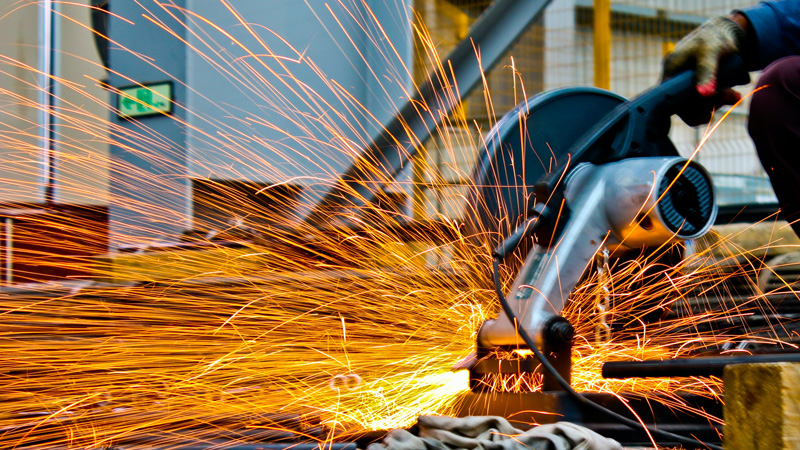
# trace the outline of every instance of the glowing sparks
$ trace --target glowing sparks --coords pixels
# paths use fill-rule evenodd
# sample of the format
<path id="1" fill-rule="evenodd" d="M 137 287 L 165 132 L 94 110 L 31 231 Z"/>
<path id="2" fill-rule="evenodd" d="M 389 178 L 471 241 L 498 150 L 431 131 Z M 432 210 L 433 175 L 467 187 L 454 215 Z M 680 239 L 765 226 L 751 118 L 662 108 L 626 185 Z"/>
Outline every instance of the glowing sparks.
<path id="1" fill-rule="evenodd" d="M 286 144 L 264 140 L 258 130 L 281 128 L 261 117 L 238 117 L 231 106 L 230 119 L 251 126 L 250 136 L 211 117 L 200 117 L 203 126 L 184 124 L 204 143 L 277 183 L 253 188 L 253 197 L 221 190 L 209 201 L 228 207 L 233 200 L 238 219 L 196 240 L 193 247 L 157 247 L 101 259 L 89 255 L 61 258 L 48 238 L 31 235 L 27 244 L 39 249 L 26 254 L 27 263 L 63 269 L 91 266 L 94 279 L 112 282 L 110 286 L 63 283 L 48 290 L 5 292 L 0 299 L 0 367 L 5 381 L 0 400 L 0 447 L 40 444 L 78 448 L 144 441 L 165 445 L 223 437 L 245 441 L 303 438 L 322 441 L 344 438 L 366 431 L 408 426 L 421 414 L 451 414 L 468 386 L 467 372 L 450 369 L 472 351 L 478 326 L 498 309 L 485 270 L 489 259 L 476 236 L 464 236 L 461 221 L 439 217 L 420 231 L 403 230 L 394 219 L 399 213 L 377 204 L 360 210 L 363 230 L 282 230 L 264 202 L 281 211 L 292 211 L 299 199 L 278 189 L 301 179 L 313 183 L 332 170 L 325 161 L 314 161 L 316 174 L 286 176 L 283 170 L 309 158 Z M 573 382 L 579 390 L 646 395 L 657 392 L 673 395 L 671 407 L 684 408 L 676 393 L 720 396 L 722 383 L 716 379 L 603 380 L 599 375 L 600 363 L 614 359 L 673 358 L 747 339 L 771 343 L 782 341 L 773 324 L 758 333 L 745 334 L 719 325 L 772 307 L 754 283 L 734 309 L 710 300 L 729 289 L 731 277 L 754 277 L 759 268 L 740 258 L 747 251 L 719 239 L 683 261 L 658 262 L 659 254 L 618 262 L 606 280 L 591 275 L 577 290 L 564 315 L 577 327 Z M 164 8 L 178 23 L 199 22 L 206 26 L 194 36 L 200 44 L 191 48 L 224 76 L 293 123 L 302 134 L 285 133 L 285 138 L 304 148 L 319 148 L 329 155 L 353 155 L 368 143 L 347 138 L 364 127 L 355 118 L 379 121 L 342 86 L 329 78 L 298 48 L 279 56 L 260 40 L 258 49 L 249 48 L 208 18 L 158 2 L 151 8 Z M 60 135 L 61 145 L 82 151 L 63 169 L 76 179 L 102 177 L 106 169 L 127 175 L 121 189 L 143 183 L 165 195 L 185 188 L 171 155 L 179 146 L 160 136 L 119 126 L 74 104 L 53 111 L 60 124 L 106 144 L 112 144 L 148 163 L 139 166 L 115 159 L 100 161 L 77 141 Z M 439 128 L 437 145 L 453 156 L 473 147 L 480 130 L 471 129 L 459 113 Z M 540 389 L 539 374 L 490 379 L 493 389 L 517 392 Z M 163 222 L 173 222 L 177 207 L 127 199 L 126 207 Z M 305 65 L 345 106 L 338 110 L 306 81 L 292 76 L 293 65 Z M 0 136 L 2 144 L 33 150 L 32 133 L 22 128 Z M 429 64 L 442 64 L 422 24 L 414 24 Z M 221 39 L 232 40 L 247 56 L 227 58 L 213 50 Z M 613 331 L 609 341 L 597 343 L 593 331 L 600 320 L 607 320 Z M 2 91 L 8 102 L 31 108 L 38 106 L 17 93 Z M 106 104 L 77 83 L 56 80 L 98 104 Z M 72 233 L 103 235 L 107 229 L 73 224 Z M 423 171 L 443 187 L 441 172 L 422 158 Z M 610 296 L 612 308 L 603 317 L 594 306 L 600 296 Z M 125 239 L 139 244 L 149 225 L 142 222 Z M 258 32 L 225 1 L 225 6 L 255 38 Z M 4 56 L 2 64 L 25 71 L 36 71 Z M 143 17 L 180 39 L 175 30 L 151 16 Z M 41 220 L 48 226 L 70 227 L 45 215 Z M 264 147 L 278 156 L 279 162 L 263 158 Z M 418 105 L 421 114 L 432 114 L 433 105 Z M 283 91 L 304 99 L 293 105 Z M 266 69 L 275 79 L 267 79 L 256 68 Z M 494 108 L 487 88 L 487 110 Z M 385 57 L 398 57 L 391 46 Z M 453 209 L 464 199 L 455 195 Z M 280 71 L 264 61 L 276 61 Z M 512 60 L 512 77 L 519 76 Z"/>

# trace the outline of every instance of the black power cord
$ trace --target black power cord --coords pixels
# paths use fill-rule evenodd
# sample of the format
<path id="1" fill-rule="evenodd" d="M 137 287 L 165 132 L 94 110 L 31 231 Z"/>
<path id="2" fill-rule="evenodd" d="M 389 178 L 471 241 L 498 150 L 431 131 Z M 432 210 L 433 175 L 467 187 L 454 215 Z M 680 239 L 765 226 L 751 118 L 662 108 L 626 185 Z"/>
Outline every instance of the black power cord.
<path id="1" fill-rule="evenodd" d="M 537 346 L 526 330 L 518 325 L 517 330 L 519 335 L 532 351 L 541 364 L 564 390 L 581 405 L 599 412 L 622 424 L 634 429 L 644 429 L 652 436 L 694 446 L 700 445 L 711 450 L 723 450 L 722 447 L 711 444 L 704 443 L 696 439 L 687 437 L 664 431 L 653 429 L 640 422 L 630 419 L 588 399 L 573 389 L 570 385 L 558 372 Z M 493 277 L 496 293 L 505 313 L 513 323 L 520 323 L 508 302 L 503 292 L 500 277 L 500 265 L 505 257 L 513 251 L 525 237 L 529 237 L 541 223 L 536 216 L 527 220 L 508 238 L 503 241 L 493 253 Z"/>

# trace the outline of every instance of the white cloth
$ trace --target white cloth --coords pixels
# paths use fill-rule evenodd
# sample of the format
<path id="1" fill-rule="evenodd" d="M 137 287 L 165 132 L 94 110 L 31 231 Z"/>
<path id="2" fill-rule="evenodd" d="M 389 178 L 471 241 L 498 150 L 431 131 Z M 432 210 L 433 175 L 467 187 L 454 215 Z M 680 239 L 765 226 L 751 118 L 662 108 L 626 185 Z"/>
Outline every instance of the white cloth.
<path id="1" fill-rule="evenodd" d="M 403 429 L 390 431 L 381 443 L 370 444 L 366 450 L 451 450 L 455 449 L 486 450 L 620 450 L 621 446 L 617 441 L 602 436 L 589 429 L 567 422 L 561 422 L 538 426 L 524 432 L 515 428 L 504 418 L 493 416 L 474 416 L 459 418 L 436 416 L 419 416 L 419 437 Z"/>

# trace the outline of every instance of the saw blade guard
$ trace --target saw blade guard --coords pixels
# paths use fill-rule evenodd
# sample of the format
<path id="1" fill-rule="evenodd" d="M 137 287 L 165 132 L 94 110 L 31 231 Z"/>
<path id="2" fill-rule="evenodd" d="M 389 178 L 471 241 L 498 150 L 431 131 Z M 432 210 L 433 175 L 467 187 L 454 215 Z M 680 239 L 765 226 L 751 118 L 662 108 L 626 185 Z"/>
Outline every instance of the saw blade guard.
<path id="1" fill-rule="evenodd" d="M 549 321 L 560 314 L 573 289 L 579 282 L 597 252 L 604 247 L 614 250 L 641 249 L 699 237 L 705 234 L 713 225 L 717 210 L 711 178 L 701 165 L 681 157 L 647 157 L 627 159 L 600 165 L 583 163 L 575 167 L 564 180 L 564 206 L 570 210 L 555 239 L 538 239 L 529 253 L 507 296 L 520 324 L 538 344 L 544 346 Z M 478 343 L 480 347 L 524 346 L 514 326 L 504 313 L 497 318 L 483 323 L 478 335 Z"/>

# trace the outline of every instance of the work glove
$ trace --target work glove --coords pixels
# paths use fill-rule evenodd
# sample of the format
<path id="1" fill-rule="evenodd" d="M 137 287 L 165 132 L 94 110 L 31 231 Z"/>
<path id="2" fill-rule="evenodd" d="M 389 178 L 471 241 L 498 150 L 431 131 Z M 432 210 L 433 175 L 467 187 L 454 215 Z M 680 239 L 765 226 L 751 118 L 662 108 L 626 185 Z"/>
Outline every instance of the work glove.
<path id="1" fill-rule="evenodd" d="M 714 110 L 724 105 L 734 104 L 741 96 L 731 88 L 717 89 L 717 75 L 720 59 L 724 56 L 740 51 L 745 41 L 745 31 L 734 21 L 727 17 L 720 16 L 711 18 L 678 42 L 674 50 L 663 62 L 662 81 L 684 70 L 694 69 L 696 74 L 696 89 L 699 95 L 679 114 L 684 121 L 692 127 L 709 121 Z"/>

